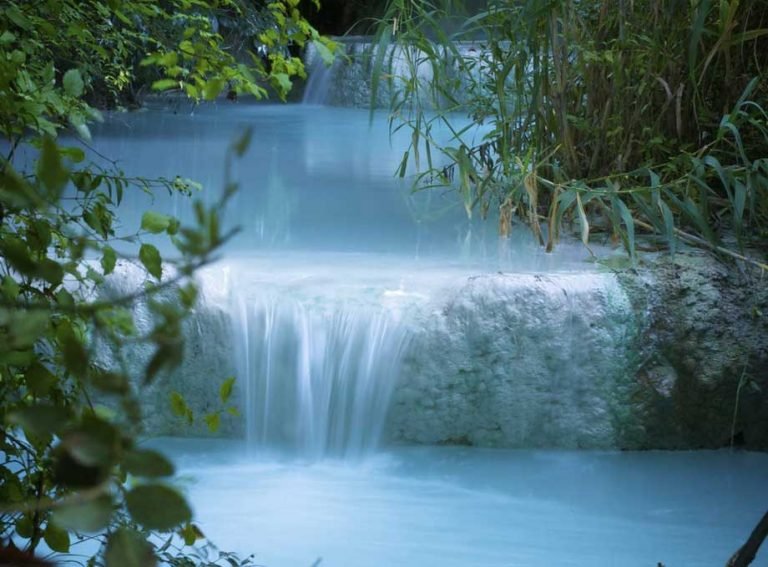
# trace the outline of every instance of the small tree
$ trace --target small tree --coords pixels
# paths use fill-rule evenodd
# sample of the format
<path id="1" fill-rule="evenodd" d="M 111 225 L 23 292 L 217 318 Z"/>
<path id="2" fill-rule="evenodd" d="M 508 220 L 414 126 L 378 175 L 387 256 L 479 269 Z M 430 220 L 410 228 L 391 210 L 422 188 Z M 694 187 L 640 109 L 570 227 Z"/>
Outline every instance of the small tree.
<path id="1" fill-rule="evenodd" d="M 0 163 L 0 417 L 0 455 L 0 555 L 20 552 L 32 556 L 43 540 L 55 552 L 68 553 L 73 539 L 94 532 L 102 545 L 88 565 L 148 566 L 161 559 L 187 565 L 193 560 L 172 554 L 172 537 L 158 550 L 151 534 L 176 534 L 191 546 L 200 536 L 185 498 L 167 482 L 175 467 L 162 454 L 138 447 L 142 416 L 138 390 L 181 361 L 183 354 L 182 322 L 197 299 L 194 271 L 209 262 L 234 232 L 221 231 L 221 213 L 237 186 L 228 176 L 219 201 L 209 207 L 195 201 L 196 225 L 186 226 L 164 213 L 147 211 L 133 233 L 121 234 L 116 227 L 116 208 L 127 191 L 160 189 L 191 194 L 195 184 L 184 179 L 143 179 L 128 177 L 118 169 L 90 163 L 83 147 L 90 139 L 89 123 L 102 117 L 88 100 L 119 102 L 143 80 L 150 80 L 155 90 L 177 89 L 195 100 L 214 100 L 222 91 L 264 97 L 268 85 L 284 98 L 294 76 L 303 76 L 302 62 L 282 47 L 313 41 L 333 49 L 299 14 L 296 0 L 279 0 L 258 8 L 268 24 L 251 32 L 266 49 L 259 55 L 244 47 L 236 57 L 225 49 L 223 37 L 212 28 L 217 14 L 232 17 L 255 6 L 237 1 L 167 0 L 50 0 L 33 2 L 6 1 L 0 13 L 0 131 L 5 147 Z M 121 261 L 139 263 L 147 273 L 147 285 L 133 293 L 106 301 L 98 298 L 99 287 Z M 154 345 L 154 354 L 144 369 L 129 369 L 122 354 L 138 342 Z M 140 334 L 134 324 L 131 306 L 140 299 L 147 300 L 155 321 L 150 333 Z M 166 234 L 179 253 L 169 262 L 145 236 Z M 248 148 L 249 132 L 233 142 L 225 168 Z M 65 129 L 74 131 L 80 140 L 67 147 L 58 144 L 57 134 Z M 98 348 L 110 348 L 115 364 L 99 363 Z M 37 156 L 32 170 L 17 166 L 21 154 Z M 229 554 L 194 562 L 236 561 Z M 222 400 L 229 398 L 232 380 L 222 383 Z M 108 410 L 96 403 L 95 398 L 111 400 Z M 135 255 L 123 251 L 133 246 Z"/>

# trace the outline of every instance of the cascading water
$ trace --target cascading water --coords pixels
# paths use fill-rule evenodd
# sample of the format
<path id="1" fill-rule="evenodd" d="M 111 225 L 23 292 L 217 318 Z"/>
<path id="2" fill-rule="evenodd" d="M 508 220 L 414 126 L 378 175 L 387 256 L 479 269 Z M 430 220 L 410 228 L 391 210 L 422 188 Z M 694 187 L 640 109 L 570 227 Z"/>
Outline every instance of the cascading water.
<path id="1" fill-rule="evenodd" d="M 334 65 L 330 66 L 326 65 L 320 56 L 315 55 L 309 62 L 308 81 L 305 88 L 302 100 L 303 104 L 311 104 L 322 105 L 327 102 L 329 90 L 333 74 Z"/>
<path id="2" fill-rule="evenodd" d="M 494 254 L 496 238 L 485 237 L 480 224 L 440 210 L 456 196 L 433 193 L 434 201 L 404 200 L 392 174 L 408 142 L 402 129 L 390 146 L 385 119 L 369 127 L 369 112 L 346 109 L 224 105 L 200 107 L 190 116 L 158 111 L 111 117 L 95 135 L 101 153 L 123 159 L 132 175 L 186 175 L 204 182 L 207 202 L 215 200 L 224 149 L 244 122 L 258 133 L 236 172 L 243 183 L 225 220 L 244 229 L 221 261 L 200 273 L 203 300 L 192 317 L 184 366 L 166 384 L 143 390 L 152 433 L 169 432 L 168 391 L 179 390 L 198 417 L 216 408 L 220 380 L 232 374 L 238 378 L 230 403 L 242 409 L 246 419 L 222 419 L 222 433 L 237 437 L 245 424 L 253 455 L 237 440 L 157 440 L 162 450 L 176 450 L 180 472 L 195 483 L 190 495 L 201 530 L 222 548 L 257 554 L 257 563 L 271 565 L 331 564 L 337 567 L 440 565 L 444 567 L 531 565 L 710 565 L 715 557 L 723 564 L 764 511 L 758 498 L 768 477 L 767 456 L 744 453 L 575 452 L 484 450 L 484 446 L 587 448 L 624 448 L 656 438 L 664 415 L 682 400 L 663 354 L 636 379 L 638 333 L 632 302 L 616 277 L 582 261 L 587 252 L 560 244 L 554 254 L 545 254 L 534 241 L 510 240 Z M 126 195 L 119 218 L 126 229 L 139 230 L 142 211 L 149 209 L 177 214 L 185 224 L 194 220 L 193 211 L 158 193 L 154 200 L 136 191 Z M 393 397 L 384 439 L 401 442 L 476 446 L 392 446 L 361 462 L 312 462 L 324 456 L 355 457 L 375 447 Z M 120 292 L 138 289 L 141 280 L 119 269 Z M 136 368 L 144 368 L 152 352 L 136 353 Z M 274 452 L 299 456 L 299 463 L 272 458 Z M 170 431 L 190 435 L 186 422 Z"/>
<path id="3" fill-rule="evenodd" d="M 327 456 L 352 458 L 362 456 L 375 448 L 381 435 L 407 337 L 406 331 L 394 314 L 383 309 L 340 305 L 333 308 L 312 306 L 283 296 L 263 298 L 252 303 L 242 296 L 235 299 L 238 372 L 246 387 L 247 440 L 252 447 L 287 452 L 303 458 L 316 459 Z"/>
<path id="4" fill-rule="evenodd" d="M 372 42 L 374 38 L 363 36 L 337 38 L 346 55 L 337 57 L 330 66 L 326 65 L 314 46 L 310 44 L 305 55 L 308 77 L 303 97 L 303 104 L 366 108 L 372 104 L 373 60 L 377 59 L 378 45 Z M 430 92 L 429 82 L 433 76 L 434 70 L 427 54 L 417 49 L 391 43 L 386 47 L 382 60 L 386 78 L 379 81 L 377 92 L 377 100 L 373 102 L 375 107 L 388 108 L 392 97 L 399 98 L 398 91 L 413 88 L 411 82 L 415 78 L 421 83 L 422 103 L 427 106 L 434 102 L 426 93 Z M 471 42 L 463 42 L 456 45 L 456 52 L 443 52 L 440 57 L 444 73 L 452 74 L 457 86 L 451 97 L 450 104 L 463 99 L 471 82 L 481 80 L 478 75 L 483 67 L 482 56 L 484 46 Z M 458 52 L 466 65 L 460 68 L 455 58 Z"/>

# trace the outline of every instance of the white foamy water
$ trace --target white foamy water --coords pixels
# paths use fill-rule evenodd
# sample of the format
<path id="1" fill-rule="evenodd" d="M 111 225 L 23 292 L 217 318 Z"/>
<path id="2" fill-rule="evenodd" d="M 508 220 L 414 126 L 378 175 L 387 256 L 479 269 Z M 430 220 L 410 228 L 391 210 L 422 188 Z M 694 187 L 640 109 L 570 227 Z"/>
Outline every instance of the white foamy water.
<path id="1" fill-rule="evenodd" d="M 274 449 L 294 452 L 306 458 L 318 458 L 329 455 L 359 456 L 375 449 L 381 435 L 392 391 L 397 380 L 407 332 L 389 312 L 379 309 L 327 305 L 317 308 L 282 295 L 250 302 L 241 296 L 237 298 L 235 328 L 238 375 L 245 382 L 247 433 L 248 443 L 261 449 Z"/>
<path id="2" fill-rule="evenodd" d="M 213 349 L 232 353 L 247 438 L 257 454 L 272 450 L 313 459 L 329 456 L 358 458 L 374 451 L 384 430 L 399 437 L 426 442 L 467 435 L 480 445 L 492 444 L 493 432 L 503 423 L 503 435 L 523 446 L 578 446 L 613 446 L 608 394 L 603 391 L 614 381 L 611 364 L 621 364 L 630 321 L 621 315 L 630 309 L 622 291 L 611 274 L 587 271 L 476 277 L 478 268 L 376 255 L 266 255 L 232 257 L 203 271 L 201 278 L 204 301 L 209 306 L 216 304 L 230 314 L 232 343 L 222 339 Z M 498 316 L 509 320 L 522 335 L 509 347 L 527 352 L 496 359 L 496 366 L 509 364 L 507 384 L 479 367 L 471 377 L 455 376 L 457 366 L 471 363 L 471 341 L 499 323 Z M 570 367 L 586 337 L 560 330 L 583 327 L 583 311 L 588 311 L 593 324 L 601 314 L 616 313 L 616 340 L 597 337 L 601 359 L 594 369 Z M 481 412 L 469 401 L 464 408 L 456 397 L 490 396 Z M 549 415 L 542 393 L 560 400 L 556 415 Z M 536 349 L 524 347 L 527 333 L 536 334 Z M 187 380 L 196 383 L 209 379 L 186 371 Z M 578 427 L 594 432 L 579 442 Z M 525 330 L 532 313 L 537 322 L 531 331 Z M 497 303 L 517 298 L 500 312 Z M 498 405 L 492 399 L 499 385 Z M 393 394 L 395 413 L 390 412 Z"/>
<path id="3" fill-rule="evenodd" d="M 256 554 L 257 563 L 274 567 L 311 566 L 320 557 L 319 565 L 339 567 L 382 566 L 508 567 L 512 566 L 655 567 L 658 561 L 669 567 L 702 567 L 723 564 L 745 539 L 764 511 L 768 471 L 768 455 L 720 452 L 638 453 L 513 451 L 442 447 L 391 449 L 356 465 L 331 461 L 304 465 L 283 461 L 261 461 L 245 456 L 245 447 L 236 443 L 166 440 L 159 443 L 178 458 L 202 530 L 222 548 Z M 768 565 L 765 550 L 753 565 Z"/>

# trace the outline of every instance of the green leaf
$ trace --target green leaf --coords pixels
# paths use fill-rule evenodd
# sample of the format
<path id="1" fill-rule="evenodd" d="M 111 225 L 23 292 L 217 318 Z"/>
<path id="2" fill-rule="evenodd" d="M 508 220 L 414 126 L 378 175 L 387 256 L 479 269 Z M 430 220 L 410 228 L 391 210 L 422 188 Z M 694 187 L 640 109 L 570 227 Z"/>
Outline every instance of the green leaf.
<path id="1" fill-rule="evenodd" d="M 635 240 L 635 231 L 634 220 L 631 212 L 621 198 L 615 197 L 613 200 L 613 204 L 618 210 L 626 229 L 626 247 L 630 257 L 634 259 L 636 255 Z"/>
<path id="2" fill-rule="evenodd" d="M 185 545 L 192 546 L 198 539 L 202 539 L 205 537 L 199 527 L 192 523 L 188 523 L 181 529 L 179 533 L 184 541 Z"/>
<path id="3" fill-rule="evenodd" d="M 160 254 L 156 247 L 150 244 L 141 244 L 139 255 L 139 258 L 141 262 L 150 274 L 159 280 L 162 278 L 162 262 Z"/>
<path id="4" fill-rule="evenodd" d="M 61 307 L 66 308 L 74 308 L 74 298 L 68 290 L 64 289 L 59 289 L 56 293 L 56 301 Z"/>
<path id="5" fill-rule="evenodd" d="M 89 360 L 88 354 L 80 341 L 75 337 L 74 333 L 65 333 L 61 338 L 61 348 L 65 365 L 67 369 L 75 375 L 81 377 L 85 376 L 88 370 Z"/>
<path id="6" fill-rule="evenodd" d="M 233 144 L 232 147 L 235 153 L 238 157 L 242 157 L 245 153 L 250 145 L 252 138 L 253 132 L 253 128 L 249 127 L 239 136 Z"/>
<path id="7" fill-rule="evenodd" d="M 136 329 L 133 318 L 133 314 L 130 310 L 123 308 L 116 307 L 108 311 L 106 310 L 99 311 L 96 316 L 99 321 L 103 324 L 110 333 L 115 333 L 127 336 L 131 336 L 136 333 Z"/>
<path id="8" fill-rule="evenodd" d="M 71 122 L 74 128 L 81 138 L 87 141 L 91 141 L 92 138 L 90 130 L 87 125 L 83 122 Z"/>
<path id="9" fill-rule="evenodd" d="M 191 283 L 183 287 L 179 288 L 179 297 L 183 306 L 188 309 L 193 307 L 197 299 L 198 295 L 198 290 L 194 284 Z"/>
<path id="10" fill-rule="evenodd" d="M 45 258 L 39 263 L 37 271 L 38 276 L 55 287 L 59 286 L 62 283 L 64 275 L 64 271 L 61 265 L 55 261 L 48 258 Z"/>
<path id="11" fill-rule="evenodd" d="M 97 532 L 103 529 L 109 524 L 113 511 L 113 504 L 109 495 L 103 494 L 95 498 L 84 501 L 77 501 L 65 504 L 55 509 L 52 518 L 53 522 L 61 528 L 81 533 Z"/>
<path id="12" fill-rule="evenodd" d="M 214 78 L 206 82 L 203 90 L 204 98 L 210 101 L 215 100 L 224 88 L 225 83 L 222 79 Z"/>
<path id="13" fill-rule="evenodd" d="M 33 523 L 30 518 L 26 514 L 16 521 L 15 526 L 17 532 L 19 536 L 23 538 L 28 539 L 32 537 L 34 533 L 34 527 Z"/>
<path id="14" fill-rule="evenodd" d="M 14 338 L 14 342 L 17 347 L 26 346 L 32 346 L 48 328 L 50 314 L 44 312 L 35 311 L 25 313 L 21 316 L 20 312 L 14 319 L 11 329 L 11 334 Z"/>
<path id="15" fill-rule="evenodd" d="M 50 405 L 44 405 L 40 405 L 28 407 L 11 413 L 8 417 L 10 423 L 19 425 L 28 432 L 41 437 L 60 431 L 67 422 L 70 416 L 68 411 L 63 408 Z"/>
<path id="16" fill-rule="evenodd" d="M 102 250 L 102 254 L 101 264 L 104 276 L 111 274 L 114 270 L 116 265 L 117 258 L 115 250 L 109 246 L 105 246 Z"/>
<path id="17" fill-rule="evenodd" d="M 409 158 L 410 153 L 407 149 L 404 153 L 403 157 L 399 166 L 398 173 L 398 177 L 403 178 L 405 177 L 407 170 L 407 166 Z"/>
<path id="18" fill-rule="evenodd" d="M 43 185 L 48 191 L 51 196 L 58 197 L 69 179 L 69 173 L 62 163 L 60 154 L 57 145 L 51 136 L 44 136 L 42 142 L 40 156 L 37 165 L 37 175 Z"/>
<path id="19" fill-rule="evenodd" d="M 278 87 L 284 94 L 289 92 L 292 87 L 292 83 L 288 74 L 284 73 L 274 73 L 272 76 L 276 83 Z"/>
<path id="20" fill-rule="evenodd" d="M 121 395 L 126 394 L 129 390 L 129 383 L 127 378 L 122 374 L 114 372 L 101 371 L 95 373 L 92 377 L 93 385 L 99 390 L 103 392 Z"/>
<path id="21" fill-rule="evenodd" d="M 581 237 L 582 243 L 586 246 L 588 246 L 589 240 L 589 224 L 587 216 L 581 198 L 580 193 L 576 192 L 577 211 L 581 228 Z"/>
<path id="22" fill-rule="evenodd" d="M 161 370 L 174 368 L 180 364 L 183 356 L 182 344 L 177 343 L 171 344 L 163 344 L 158 347 L 146 367 L 144 384 L 150 384 Z"/>
<path id="23" fill-rule="evenodd" d="M 10 31 L 6 31 L 1 34 L 0 35 L 0 45 L 6 45 L 15 41 L 16 40 L 16 36 L 12 33 Z"/>
<path id="24" fill-rule="evenodd" d="M 153 546 L 147 541 L 143 535 L 136 531 L 126 528 L 120 528 L 109 537 L 104 556 L 107 567 L 155 567 L 157 564 Z"/>
<path id="25" fill-rule="evenodd" d="M 8 275 L 3 278 L 2 284 L 0 287 L 7 298 L 11 300 L 15 300 L 18 296 L 21 289 L 15 279 Z"/>
<path id="26" fill-rule="evenodd" d="M 69 114 L 68 118 L 71 125 L 84 140 L 91 141 L 91 134 L 86 122 L 86 117 L 79 111 L 73 111 Z"/>
<path id="27" fill-rule="evenodd" d="M 54 551 L 61 553 L 68 553 L 70 548 L 70 541 L 69 534 L 64 530 L 49 521 L 43 535 L 45 543 Z"/>
<path id="28" fill-rule="evenodd" d="M 179 81 L 174 79 L 162 79 L 156 81 L 152 83 L 152 89 L 161 91 L 176 88 L 179 86 Z"/>
<path id="29" fill-rule="evenodd" d="M 199 89 L 195 86 L 189 83 L 184 83 L 184 89 L 187 96 L 193 99 L 197 99 L 200 97 L 200 93 Z"/>
<path id="30" fill-rule="evenodd" d="M 208 428 L 211 433 L 215 433 L 219 430 L 220 426 L 220 414 L 217 412 L 211 413 L 204 416 L 204 420 Z"/>
<path id="31" fill-rule="evenodd" d="M 662 199 L 659 199 L 658 206 L 661 211 L 665 229 L 665 233 L 671 254 L 674 254 L 676 250 L 676 246 L 675 229 L 674 218 L 670 208 Z"/>
<path id="32" fill-rule="evenodd" d="M 126 453 L 123 462 L 123 466 L 127 472 L 136 476 L 145 477 L 164 477 L 173 475 L 175 471 L 172 463 L 157 451 L 136 449 Z"/>
<path id="33" fill-rule="evenodd" d="M 221 384 L 219 393 L 222 403 L 226 403 L 231 396 L 233 390 L 233 386 L 235 382 L 235 377 L 229 377 Z"/>
<path id="34" fill-rule="evenodd" d="M 8 261 L 14 268 L 23 274 L 28 275 L 33 275 L 37 267 L 36 263 L 31 256 L 30 251 L 25 242 L 13 236 L 7 236 L 4 234 L 2 239 L 0 239 L 0 252 L 4 260 Z"/>
<path id="35" fill-rule="evenodd" d="M 151 211 L 148 211 L 143 214 L 141 222 L 141 229 L 156 234 L 163 232 L 168 229 L 171 223 L 171 217 L 163 214 Z"/>
<path id="36" fill-rule="evenodd" d="M 69 147 L 65 148 L 60 148 L 61 155 L 68 158 L 75 163 L 81 163 L 85 158 L 85 152 L 81 148 L 75 147 Z"/>
<path id="37" fill-rule="evenodd" d="M 169 51 L 159 56 L 157 60 L 158 64 L 165 67 L 175 67 L 178 63 L 178 54 L 174 51 Z"/>
<path id="38" fill-rule="evenodd" d="M 89 266 L 86 272 L 86 278 L 91 281 L 99 285 L 104 283 L 104 276 Z"/>
<path id="39" fill-rule="evenodd" d="M 116 427 L 107 421 L 95 416 L 85 416 L 77 428 L 67 431 L 62 438 L 62 446 L 78 464 L 89 467 L 111 466 L 116 459 L 120 442 L 120 433 Z"/>
<path id="40" fill-rule="evenodd" d="M 316 50 L 318 54 L 321 58 L 326 66 L 329 66 L 333 64 L 335 58 L 333 52 L 321 41 L 313 41 L 312 43 Z"/>
<path id="41" fill-rule="evenodd" d="M 84 83 L 80 71 L 77 69 L 70 69 L 63 75 L 63 85 L 65 92 L 71 96 L 79 98 L 84 94 Z"/>
<path id="42" fill-rule="evenodd" d="M 185 499 L 175 490 L 167 486 L 159 484 L 149 484 L 136 487 L 126 495 L 126 504 L 133 519 L 144 527 L 151 530 L 168 530 L 190 520 L 192 516 L 191 510 Z"/>
<path id="43" fill-rule="evenodd" d="M 32 24 L 19 8 L 19 7 L 12 4 L 11 6 L 5 10 L 5 14 L 12 22 L 18 26 L 23 29 L 28 30 L 32 28 Z"/>
<path id="44" fill-rule="evenodd" d="M 170 401 L 172 413 L 178 417 L 185 417 L 189 409 L 183 397 L 180 393 L 176 392 L 172 392 Z"/>
<path id="45" fill-rule="evenodd" d="M 28 389 L 34 396 L 41 397 L 47 395 L 57 380 L 56 376 L 50 372 L 47 368 L 38 362 L 35 362 L 26 372 L 25 377 Z"/>
<path id="46" fill-rule="evenodd" d="M 195 46 L 191 41 L 187 40 L 183 40 L 179 45 L 179 50 L 183 55 L 189 56 L 193 56 L 195 53 Z"/>

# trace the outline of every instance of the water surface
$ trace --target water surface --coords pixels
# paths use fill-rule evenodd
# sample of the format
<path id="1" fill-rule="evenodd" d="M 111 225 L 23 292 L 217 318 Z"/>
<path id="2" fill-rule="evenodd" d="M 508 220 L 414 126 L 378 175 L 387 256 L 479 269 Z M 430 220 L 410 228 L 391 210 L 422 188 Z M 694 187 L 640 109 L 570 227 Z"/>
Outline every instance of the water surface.
<path id="1" fill-rule="evenodd" d="M 322 558 L 320 565 L 337 567 L 384 566 L 508 567 L 513 566 L 655 567 L 659 561 L 668 567 L 702 567 L 723 564 L 744 541 L 764 511 L 768 471 L 768 455 L 724 452 L 647 452 L 643 453 L 515 451 L 449 447 L 390 448 L 369 459 L 353 464 L 333 460 L 314 464 L 251 453 L 245 445 L 230 442 L 165 440 L 160 445 L 177 457 L 203 531 L 223 548 L 256 554 L 257 563 L 277 567 L 308 566 Z M 765 550 L 753 565 L 768 565 Z"/>
<path id="2" fill-rule="evenodd" d="M 468 218 L 458 194 L 446 188 L 413 192 L 414 159 L 401 179 L 396 172 L 411 138 L 405 129 L 391 133 L 387 114 L 380 112 L 371 117 L 366 110 L 302 105 L 240 104 L 203 105 L 195 108 L 183 103 L 175 106 L 157 105 L 139 113 L 113 113 L 94 132 L 95 147 L 101 155 L 112 159 L 131 176 L 190 178 L 202 184 L 203 190 L 193 194 L 210 204 L 219 197 L 225 181 L 225 149 L 247 128 L 254 130 L 251 145 L 244 157 L 234 162 L 231 174 L 241 188 L 226 210 L 225 225 L 242 230 L 226 251 L 232 253 L 303 251 L 317 253 L 381 254 L 405 259 L 438 258 L 447 263 L 481 263 L 487 269 L 529 270 L 542 261 L 547 269 L 570 262 L 585 270 L 586 249 L 566 244 L 555 254 L 546 255 L 524 227 L 517 227 L 513 239 L 499 242 L 495 219 Z M 149 208 L 179 216 L 186 224 L 194 221 L 189 198 L 179 195 L 169 196 L 160 191 L 153 197 L 136 190 L 127 196 L 119 214 L 122 225 L 129 231 L 137 229 L 142 212 Z M 435 127 L 432 137 L 443 142 L 450 140 L 449 130 Z M 470 144 L 481 141 L 482 131 L 465 133 L 464 140 Z M 93 158 L 103 164 L 108 163 L 92 153 Z M 375 256 L 367 264 L 377 263 Z"/>
<path id="3" fill-rule="evenodd" d="M 403 334 L 392 325 L 411 300 L 424 303 L 443 289 L 478 274 L 497 271 L 537 273 L 594 271 L 583 248 L 564 245 L 554 254 L 545 254 L 522 228 L 510 240 L 498 241 L 493 223 L 468 220 L 455 194 L 443 191 L 411 193 L 409 182 L 393 176 L 409 139 L 404 131 L 389 139 L 386 115 L 369 122 L 367 111 L 306 106 L 214 105 L 194 109 L 154 109 L 138 114 L 114 115 L 95 133 L 98 151 L 115 159 L 130 175 L 193 177 L 205 186 L 199 197 L 212 204 L 224 180 L 224 149 L 244 126 L 254 127 L 253 145 L 232 171 L 242 187 L 227 211 L 226 222 L 243 230 L 225 251 L 226 260 L 203 273 L 207 295 L 219 294 L 232 314 L 238 346 L 236 364 L 247 391 L 248 442 L 163 440 L 159 444 L 176 456 L 202 528 L 221 548 L 256 554 L 258 563 L 275 567 L 312 566 L 318 558 L 327 566 L 614 566 L 621 567 L 722 565 L 742 542 L 764 510 L 763 494 L 768 483 L 768 455 L 724 453 L 625 453 L 500 451 L 454 447 L 390 448 L 376 451 L 376 429 L 355 441 L 357 435 L 386 412 L 385 381 L 398 380 L 397 359 Z M 192 220 L 187 198 L 132 194 L 119 212 L 122 225 L 135 229 L 146 207 Z M 336 446 L 357 448 L 354 461 L 334 459 Z M 285 422 L 300 424 L 285 432 Z"/>

